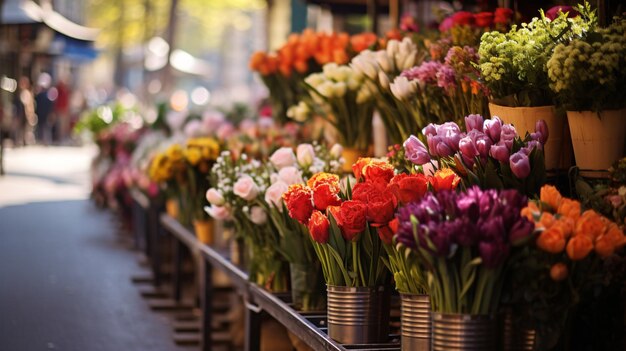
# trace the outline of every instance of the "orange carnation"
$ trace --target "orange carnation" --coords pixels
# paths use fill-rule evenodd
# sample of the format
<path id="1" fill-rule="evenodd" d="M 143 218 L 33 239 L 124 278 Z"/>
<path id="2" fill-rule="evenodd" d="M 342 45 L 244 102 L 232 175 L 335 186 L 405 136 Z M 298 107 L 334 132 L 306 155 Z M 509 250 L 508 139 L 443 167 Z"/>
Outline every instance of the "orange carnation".
<path id="1" fill-rule="evenodd" d="M 592 241 L 590 237 L 585 235 L 578 235 L 571 238 L 568 243 L 566 250 L 569 257 L 573 260 L 581 260 L 587 257 L 594 247 Z"/>
<path id="2" fill-rule="evenodd" d="M 548 185 L 544 185 L 540 191 L 540 200 L 550 206 L 555 212 L 559 207 L 562 197 L 558 190 L 554 186 Z"/>
<path id="3" fill-rule="evenodd" d="M 538 247 L 542 250 L 550 253 L 557 254 L 564 250 L 566 245 L 565 240 L 564 234 L 558 226 L 554 226 L 549 229 L 545 230 L 541 233 L 537 239 L 536 243 Z"/>
<path id="4" fill-rule="evenodd" d="M 563 198 L 560 203 L 557 213 L 561 215 L 566 217 L 571 218 L 576 221 L 580 216 L 581 210 L 581 206 L 580 202 L 566 198 Z"/>

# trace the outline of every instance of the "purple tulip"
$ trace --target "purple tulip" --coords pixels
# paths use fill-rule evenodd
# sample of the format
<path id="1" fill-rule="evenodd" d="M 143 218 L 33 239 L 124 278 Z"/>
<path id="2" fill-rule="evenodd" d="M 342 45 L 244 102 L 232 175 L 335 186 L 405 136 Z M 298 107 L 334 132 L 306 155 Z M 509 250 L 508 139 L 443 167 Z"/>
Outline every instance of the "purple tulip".
<path id="1" fill-rule="evenodd" d="M 437 136 L 441 137 L 450 149 L 457 151 L 459 150 L 459 141 L 463 136 L 458 125 L 453 122 L 447 122 L 437 127 Z"/>
<path id="2" fill-rule="evenodd" d="M 538 120 L 535 125 L 535 131 L 536 133 L 540 133 L 540 139 L 538 139 L 542 144 L 546 143 L 549 136 L 549 132 L 548 127 L 545 121 L 543 120 Z"/>
<path id="3" fill-rule="evenodd" d="M 510 124 L 506 124 L 502 125 L 501 130 L 500 140 L 504 141 L 509 151 L 512 147 L 514 139 L 517 137 L 517 133 L 514 126 Z"/>
<path id="4" fill-rule="evenodd" d="M 449 147 L 444 141 L 442 137 L 436 135 L 432 136 L 428 135 L 427 140 L 428 148 L 433 156 L 445 157 L 450 156 L 454 154 L 454 150 Z"/>
<path id="5" fill-rule="evenodd" d="M 492 145 L 490 148 L 490 153 L 491 157 L 492 157 L 500 162 L 505 163 L 509 161 L 510 154 L 509 149 L 503 141 L 501 141 L 496 144 Z"/>
<path id="6" fill-rule="evenodd" d="M 408 160 L 414 164 L 419 165 L 427 164 L 430 160 L 430 156 L 426 147 L 416 136 L 412 135 L 403 143 L 405 151 L 405 156 Z"/>
<path id="7" fill-rule="evenodd" d="M 492 118 L 484 121 L 483 128 L 483 132 L 491 139 L 493 143 L 497 143 L 500 139 L 502 125 L 502 121 L 497 116 Z"/>
<path id="8" fill-rule="evenodd" d="M 477 114 L 471 114 L 467 116 L 466 115 L 465 120 L 466 130 L 468 133 L 473 130 L 483 131 L 483 126 L 484 120 L 482 116 Z"/>
<path id="9" fill-rule="evenodd" d="M 541 143 L 539 141 L 535 140 L 531 140 L 527 142 L 525 147 L 522 147 L 520 150 L 524 152 L 526 155 L 530 155 L 530 154 L 534 149 L 541 150 L 543 149 L 543 147 Z"/>
<path id="10" fill-rule="evenodd" d="M 481 132 L 477 132 L 474 140 L 476 145 L 476 148 L 483 161 L 488 157 L 492 144 L 493 144 L 490 138 L 485 134 Z"/>
<path id="11" fill-rule="evenodd" d="M 527 218 L 521 217 L 512 227 L 509 234 L 509 242 L 514 245 L 519 243 L 526 238 L 533 232 L 534 228 L 534 223 L 530 222 Z"/>
<path id="12" fill-rule="evenodd" d="M 495 268 L 499 266 L 508 257 L 509 251 L 509 247 L 504 243 L 500 241 L 494 241 L 490 242 L 481 242 L 479 245 L 479 253 L 482 259 L 484 265 L 488 268 Z"/>
<path id="13" fill-rule="evenodd" d="M 528 157 L 523 151 L 519 151 L 511 155 L 509 160 L 512 173 L 519 179 L 524 179 L 530 175 L 530 162 Z"/>
<path id="14" fill-rule="evenodd" d="M 479 155 L 476 145 L 474 141 L 470 135 L 463 137 L 459 142 L 459 149 L 462 155 L 468 158 L 473 159 Z"/>
<path id="15" fill-rule="evenodd" d="M 422 129 L 422 134 L 426 135 L 427 136 L 432 136 L 437 135 L 438 126 L 432 123 L 431 123 Z"/>

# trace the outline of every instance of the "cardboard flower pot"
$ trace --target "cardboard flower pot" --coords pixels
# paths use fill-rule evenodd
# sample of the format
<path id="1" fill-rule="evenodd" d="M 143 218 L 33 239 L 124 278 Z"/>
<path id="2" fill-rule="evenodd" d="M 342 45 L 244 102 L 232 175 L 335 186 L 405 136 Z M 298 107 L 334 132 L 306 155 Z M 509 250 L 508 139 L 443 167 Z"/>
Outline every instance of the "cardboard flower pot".
<path id="1" fill-rule="evenodd" d="M 213 221 L 209 219 L 201 220 L 194 219 L 193 223 L 196 236 L 200 242 L 209 245 L 213 244 L 214 229 L 213 225 Z"/>
<path id="2" fill-rule="evenodd" d="M 557 113 L 554 106 L 528 107 L 512 107 L 497 105 L 489 102 L 489 108 L 491 116 L 497 116 L 505 123 L 509 123 L 513 125 L 518 133 L 522 138 L 528 133 L 535 132 L 535 125 L 538 120 L 544 120 L 548 127 L 549 136 L 544 148 L 546 169 L 549 170 L 569 168 L 570 164 L 565 164 L 568 157 L 567 153 L 570 149 L 569 144 L 570 141 L 566 138 L 567 130 L 567 120 L 565 115 Z"/>
<path id="3" fill-rule="evenodd" d="M 173 218 L 178 219 L 179 213 L 179 204 L 177 199 L 175 198 L 171 198 L 166 200 L 165 204 L 166 212 L 169 216 Z"/>
<path id="4" fill-rule="evenodd" d="M 567 111 L 568 120 L 570 127 L 571 137 L 574 148 L 574 152 L 577 166 L 583 170 L 606 170 L 617 160 L 624 156 L 625 152 L 626 130 L 626 108 L 619 110 L 608 110 L 599 112 L 585 111 Z"/>

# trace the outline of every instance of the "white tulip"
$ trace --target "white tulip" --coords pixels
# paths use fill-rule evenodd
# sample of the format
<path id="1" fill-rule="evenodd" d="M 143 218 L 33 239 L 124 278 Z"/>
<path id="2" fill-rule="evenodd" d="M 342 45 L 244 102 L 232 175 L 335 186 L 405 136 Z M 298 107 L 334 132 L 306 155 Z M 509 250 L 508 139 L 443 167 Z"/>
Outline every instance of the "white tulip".
<path id="1" fill-rule="evenodd" d="M 389 79 L 386 73 L 382 71 L 380 72 L 379 73 L 379 83 L 384 90 L 385 88 L 385 90 L 389 89 L 390 83 Z"/>
<path id="2" fill-rule="evenodd" d="M 387 44 L 386 52 L 388 57 L 394 57 L 395 55 L 399 50 L 399 41 L 395 40 L 390 40 Z"/>
<path id="3" fill-rule="evenodd" d="M 394 82 L 390 86 L 391 91 L 396 98 L 403 101 L 407 99 L 414 93 L 416 89 L 415 82 L 410 81 L 405 77 L 399 76 L 394 79 Z"/>
<path id="4" fill-rule="evenodd" d="M 394 70 L 393 63 L 389 58 L 389 57 L 385 51 L 381 50 L 376 52 L 376 61 L 381 68 L 384 72 L 391 72 Z"/>
<path id="5" fill-rule="evenodd" d="M 334 84 L 330 81 L 325 81 L 325 82 L 321 84 L 316 88 L 320 95 L 321 95 L 327 98 L 331 98 L 333 97 L 334 89 Z"/>
<path id="6" fill-rule="evenodd" d="M 314 73 L 309 75 L 309 76 L 305 78 L 305 82 L 311 86 L 315 88 L 317 87 L 326 81 L 325 77 L 320 73 Z"/>
<path id="7" fill-rule="evenodd" d="M 308 167 L 312 164 L 315 157 L 315 151 L 313 145 L 306 143 L 304 143 L 297 146 L 296 154 L 297 156 L 297 160 L 300 166 L 304 167 Z"/>
<path id="8" fill-rule="evenodd" d="M 333 84 L 333 96 L 341 98 L 342 97 L 345 95 L 347 88 L 346 84 L 343 82 L 338 82 Z"/>
<path id="9" fill-rule="evenodd" d="M 336 159 L 340 158 L 342 155 L 343 151 L 343 147 L 339 144 L 334 144 L 331 148 L 329 152 L 331 156 L 332 157 Z"/>

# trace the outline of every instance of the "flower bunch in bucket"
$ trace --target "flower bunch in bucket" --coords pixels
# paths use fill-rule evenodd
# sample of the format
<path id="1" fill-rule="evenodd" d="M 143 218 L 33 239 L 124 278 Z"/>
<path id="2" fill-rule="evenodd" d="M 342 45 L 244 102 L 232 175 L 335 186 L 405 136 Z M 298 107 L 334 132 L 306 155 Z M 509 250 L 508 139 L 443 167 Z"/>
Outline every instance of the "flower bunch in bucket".
<path id="1" fill-rule="evenodd" d="M 537 336 L 534 346 L 539 349 L 552 349 L 564 330 L 573 307 L 596 294 L 611 282 L 611 274 L 607 269 L 609 258 L 621 251 L 626 244 L 626 238 L 622 229 L 615 223 L 602 216 L 593 210 L 584 210 L 580 202 L 562 196 L 554 186 L 546 185 L 541 190 L 539 199 L 529 201 L 521 214 L 534 224 L 534 234 L 531 241 L 519 252 L 516 262 L 511 268 L 511 275 L 505 291 L 507 304 L 512 308 L 520 327 L 536 330 Z"/>
<path id="2" fill-rule="evenodd" d="M 497 312 L 507 261 L 513 246 L 521 242 L 532 233 L 533 223 L 520 214 L 527 201 L 525 197 L 514 190 L 482 190 L 477 187 L 473 187 L 464 192 L 442 191 L 427 194 L 419 201 L 408 204 L 400 209 L 397 216 L 399 222 L 397 240 L 416 251 L 420 264 L 426 273 L 429 292 L 434 311 L 443 313 L 490 314 Z"/>
<path id="3" fill-rule="evenodd" d="M 306 311 L 325 309 L 325 298 L 321 268 L 306 226 L 289 216 L 283 197 L 291 185 L 298 184 L 304 185 L 314 174 L 322 172 L 339 173 L 342 167 L 340 146 L 336 145 L 330 150 L 324 146 L 317 143 L 310 144 L 304 143 L 297 146 L 295 154 L 292 148 L 284 147 L 273 153 L 266 165 L 270 173 L 270 184 L 265 193 L 263 205 L 280 236 L 280 243 L 285 259 L 290 263 L 291 287 L 293 302 L 297 309 Z"/>
<path id="4" fill-rule="evenodd" d="M 428 147 L 418 137 L 412 136 L 404 142 L 405 157 L 417 166 L 431 165 L 435 167 L 450 167 L 462 178 L 465 186 L 478 185 L 482 188 L 514 188 L 527 195 L 536 194 L 545 181 L 545 167 L 543 155 L 543 144 L 548 136 L 547 126 L 540 120 L 536 125 L 535 132 L 528 134 L 522 139 L 512 125 L 503 123 L 498 117 L 486 120 L 480 115 L 470 115 L 465 117 L 465 132 L 455 122 L 447 122 L 440 125 L 430 124 L 422 130 Z"/>
<path id="5" fill-rule="evenodd" d="M 287 281 L 287 267 L 281 247 L 281 239 L 279 233 L 268 218 L 264 203 L 264 194 L 270 183 L 270 174 L 259 160 L 251 159 L 245 154 L 235 157 L 228 151 L 223 151 L 216 161 L 211 172 L 213 187 L 207 191 L 206 196 L 211 206 L 205 208 L 208 214 L 215 219 L 222 220 L 235 227 L 235 232 L 238 238 L 242 239 L 247 250 L 247 265 L 250 280 L 272 291 L 279 292 L 288 290 Z"/>
<path id="6" fill-rule="evenodd" d="M 177 143 L 172 143 L 164 150 L 155 154 L 150 163 L 148 172 L 150 179 L 159 185 L 165 194 L 167 213 L 176 218 L 181 214 L 179 210 L 180 208 L 180 197 L 187 184 L 187 176 L 185 170 L 185 159 L 182 146 Z"/>

